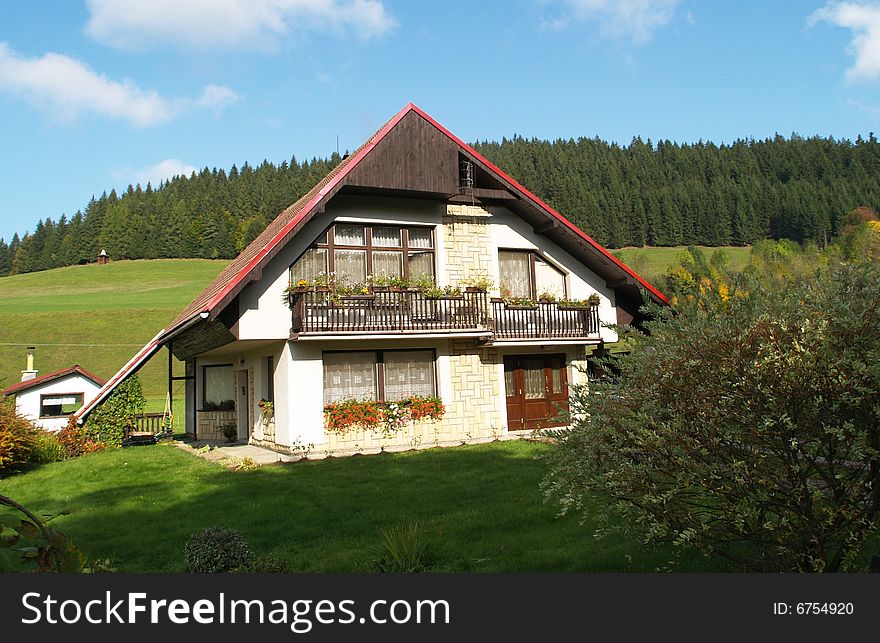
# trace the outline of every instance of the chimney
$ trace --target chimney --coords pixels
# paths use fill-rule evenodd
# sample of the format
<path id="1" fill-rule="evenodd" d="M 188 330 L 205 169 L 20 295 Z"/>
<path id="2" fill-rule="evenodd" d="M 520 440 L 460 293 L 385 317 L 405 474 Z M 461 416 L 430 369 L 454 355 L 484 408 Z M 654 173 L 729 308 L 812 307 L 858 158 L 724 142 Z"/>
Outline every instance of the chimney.
<path id="1" fill-rule="evenodd" d="M 34 369 L 34 354 L 35 346 L 27 346 L 27 353 L 26 370 L 21 371 L 22 374 L 21 381 L 26 381 L 36 379 L 38 371 Z"/>

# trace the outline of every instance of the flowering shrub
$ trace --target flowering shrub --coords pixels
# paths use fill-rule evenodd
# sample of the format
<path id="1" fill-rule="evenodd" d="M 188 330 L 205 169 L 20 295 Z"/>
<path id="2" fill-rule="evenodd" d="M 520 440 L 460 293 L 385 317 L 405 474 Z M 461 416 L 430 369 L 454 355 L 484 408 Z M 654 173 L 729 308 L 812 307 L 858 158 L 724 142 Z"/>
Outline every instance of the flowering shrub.
<path id="1" fill-rule="evenodd" d="M 414 396 L 408 399 L 410 416 L 413 421 L 428 419 L 435 421 L 441 419 L 445 412 L 443 403 L 438 396 L 424 397 Z"/>
<path id="2" fill-rule="evenodd" d="M 324 407 L 325 427 L 329 431 L 343 434 L 355 429 L 371 430 L 392 433 L 398 430 L 411 421 L 430 420 L 435 421 L 441 419 L 446 411 L 439 397 L 412 396 L 398 401 L 388 402 L 349 400 L 328 404 Z"/>
<path id="3" fill-rule="evenodd" d="M 326 428 L 331 431 L 345 433 L 355 427 L 374 430 L 382 423 L 383 417 L 379 402 L 371 401 L 347 400 L 326 405 L 324 411 Z"/>

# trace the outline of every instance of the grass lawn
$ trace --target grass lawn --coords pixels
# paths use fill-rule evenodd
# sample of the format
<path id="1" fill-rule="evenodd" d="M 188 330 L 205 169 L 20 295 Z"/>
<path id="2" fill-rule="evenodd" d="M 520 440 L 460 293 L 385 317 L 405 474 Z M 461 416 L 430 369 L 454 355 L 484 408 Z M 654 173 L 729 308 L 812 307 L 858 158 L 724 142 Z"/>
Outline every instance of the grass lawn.
<path id="1" fill-rule="evenodd" d="M 36 345 L 36 368 L 43 374 L 78 364 L 102 377 L 109 378 L 141 347 L 180 312 L 183 307 L 218 274 L 227 262 L 195 259 L 120 261 L 103 266 L 93 264 L 0 278 L 0 389 L 19 380 L 27 345 Z M 140 372 L 146 396 L 151 399 L 151 410 L 163 410 L 166 385 L 167 367 L 163 352 Z M 184 383 L 179 381 L 180 399 Z"/>
<path id="2" fill-rule="evenodd" d="M 631 247 L 613 251 L 615 256 L 662 290 L 664 283 L 662 278 L 666 270 L 674 263 L 681 252 L 685 250 L 686 246 L 676 247 Z M 716 251 L 721 251 L 728 261 L 730 269 L 735 272 L 743 271 L 748 262 L 751 250 L 751 246 L 739 247 L 709 247 L 697 246 L 709 257 Z"/>
<path id="3" fill-rule="evenodd" d="M 71 512 L 55 522 L 92 558 L 112 557 L 120 571 L 184 571 L 183 546 L 192 532 L 217 523 L 243 531 L 257 554 L 276 553 L 300 571 L 347 572 L 363 570 L 378 548 L 382 530 L 416 519 L 423 527 L 438 571 L 512 572 L 653 571 L 667 563 L 671 549 L 649 549 L 632 537 L 617 536 L 602 540 L 593 538 L 593 527 L 571 516 L 558 519 L 552 506 L 544 504 L 538 485 L 545 467 L 536 457 L 551 447 L 519 440 L 483 445 L 335 459 L 265 467 L 249 471 L 231 471 L 168 445 L 115 450 L 48 465 L 0 481 L 0 491 L 39 513 Z M 693 555 L 682 560 L 682 571 L 722 571 L 724 563 Z"/>

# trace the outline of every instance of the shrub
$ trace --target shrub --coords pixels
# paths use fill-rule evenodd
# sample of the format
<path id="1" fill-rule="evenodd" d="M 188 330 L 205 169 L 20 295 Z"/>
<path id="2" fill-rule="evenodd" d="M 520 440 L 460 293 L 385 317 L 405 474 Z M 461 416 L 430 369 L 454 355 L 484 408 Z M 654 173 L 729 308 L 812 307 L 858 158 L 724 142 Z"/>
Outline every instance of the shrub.
<path id="1" fill-rule="evenodd" d="M 428 543 L 418 522 L 409 522 L 388 529 L 382 532 L 382 542 L 380 552 L 372 562 L 372 566 L 375 571 L 383 573 L 415 573 L 427 571 L 429 567 L 427 556 Z"/>
<path id="2" fill-rule="evenodd" d="M 651 335 L 636 337 L 633 352 L 616 360 L 617 382 L 591 382 L 590 390 L 576 386 L 571 408 L 575 419 L 571 431 L 553 433 L 559 443 L 550 453 L 550 471 L 544 482 L 545 492 L 566 511 L 584 512 L 598 504 L 611 507 L 607 513 L 583 515 L 602 530 L 616 524 L 639 531 L 648 541 L 676 543 L 732 559 L 735 569 L 761 571 L 834 571 L 853 568 L 865 541 L 875 530 L 880 504 L 880 267 L 866 264 L 815 270 L 811 277 L 793 276 L 779 289 L 775 272 L 764 282 L 745 275 L 725 300 L 709 289 L 693 291 L 693 301 L 684 298 L 677 312 L 655 309 L 657 318 L 646 325 Z"/>
<path id="3" fill-rule="evenodd" d="M 237 439 L 238 435 L 238 428 L 236 424 L 226 424 L 221 427 L 221 431 L 226 438 L 228 442 L 233 442 Z"/>
<path id="4" fill-rule="evenodd" d="M 0 404 L 0 473 L 6 473 L 18 469 L 29 461 L 40 431 L 32 422 L 17 412 L 13 400 L 2 400 Z"/>
<path id="5" fill-rule="evenodd" d="M 56 434 L 44 431 L 37 434 L 30 457 L 30 461 L 39 464 L 46 464 L 60 461 L 67 458 L 67 451 L 58 438 Z"/>
<path id="6" fill-rule="evenodd" d="M 124 438 L 126 427 L 134 424 L 133 417 L 143 412 L 145 400 L 139 380 L 137 375 L 133 375 L 118 386 L 108 398 L 92 411 L 84 425 L 86 438 L 92 442 L 102 443 L 108 446 L 121 446 Z"/>
<path id="7" fill-rule="evenodd" d="M 66 458 L 74 458 L 86 454 L 102 450 L 106 448 L 105 444 L 95 441 L 88 436 L 86 427 L 78 424 L 75 419 L 71 416 L 66 427 L 57 433 L 57 441 L 64 450 Z"/>
<path id="8" fill-rule="evenodd" d="M 253 555 L 246 539 L 241 533 L 235 530 L 218 526 L 213 526 L 192 534 L 185 546 L 186 563 L 189 570 L 194 573 L 224 573 L 239 568 L 249 569 L 253 561 Z"/>

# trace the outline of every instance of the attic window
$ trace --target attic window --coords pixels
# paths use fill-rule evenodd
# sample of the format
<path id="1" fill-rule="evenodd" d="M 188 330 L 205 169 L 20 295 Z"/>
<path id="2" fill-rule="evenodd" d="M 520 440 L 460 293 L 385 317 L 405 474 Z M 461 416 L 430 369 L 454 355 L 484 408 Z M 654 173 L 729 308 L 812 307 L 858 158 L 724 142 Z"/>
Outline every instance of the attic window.
<path id="1" fill-rule="evenodd" d="M 460 155 L 459 166 L 460 173 L 459 178 L 459 185 L 462 189 L 474 187 L 474 165 L 472 161 Z"/>

